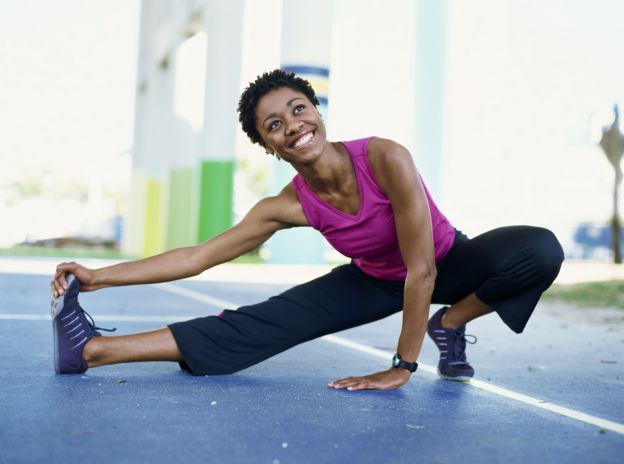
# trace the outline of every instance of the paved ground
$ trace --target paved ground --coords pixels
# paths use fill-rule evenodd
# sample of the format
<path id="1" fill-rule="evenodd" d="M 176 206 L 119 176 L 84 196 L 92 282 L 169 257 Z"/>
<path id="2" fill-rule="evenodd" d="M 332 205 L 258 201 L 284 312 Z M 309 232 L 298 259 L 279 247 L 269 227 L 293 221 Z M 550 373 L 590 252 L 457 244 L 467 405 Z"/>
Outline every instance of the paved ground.
<path id="1" fill-rule="evenodd" d="M 388 366 L 400 325 L 400 316 L 310 342 L 232 376 L 194 377 L 180 371 L 174 363 L 145 363 L 103 367 L 74 376 L 55 376 L 52 366 L 48 284 L 46 261 L 20 260 L 23 268 L 0 258 L 0 340 L 3 355 L 0 359 L 0 462 L 91 462 L 192 461 L 249 463 L 392 462 L 514 462 L 619 463 L 624 455 L 624 338 L 624 312 L 615 310 L 586 310 L 568 306 L 540 305 L 524 334 L 516 336 L 492 315 L 471 323 L 468 331 L 480 337 L 477 344 L 469 347 L 469 358 L 478 372 L 472 384 L 443 381 L 431 373 L 437 357 L 433 343 L 425 341 L 420 370 L 403 389 L 384 392 L 345 392 L 326 388 L 328 381 L 347 375 L 365 374 Z M 224 281 L 188 280 L 165 286 L 144 286 L 110 289 L 81 295 L 81 302 L 102 327 L 118 326 L 118 334 L 149 330 L 175 320 L 217 313 L 224 303 L 250 304 L 284 289 L 286 285 L 250 282 L 251 271 L 243 270 L 237 283 L 235 267 Z M 265 271 L 256 279 L 273 282 Z M 302 269 L 301 278 L 313 271 Z"/>

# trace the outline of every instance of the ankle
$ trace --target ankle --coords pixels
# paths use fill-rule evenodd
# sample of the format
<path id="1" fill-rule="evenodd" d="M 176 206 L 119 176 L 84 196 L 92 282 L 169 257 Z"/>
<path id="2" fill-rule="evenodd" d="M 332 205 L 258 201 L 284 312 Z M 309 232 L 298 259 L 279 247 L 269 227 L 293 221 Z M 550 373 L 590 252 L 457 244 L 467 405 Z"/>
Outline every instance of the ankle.
<path id="1" fill-rule="evenodd" d="M 93 363 L 97 360 L 101 353 L 102 340 L 98 340 L 105 337 L 98 336 L 94 336 L 86 343 L 83 349 L 82 356 L 83 360 L 91 367 Z"/>
<path id="2" fill-rule="evenodd" d="M 457 329 L 461 324 L 462 323 L 457 323 L 453 321 L 452 317 L 449 317 L 449 309 L 448 309 L 442 314 L 441 321 L 441 325 L 444 329 L 448 329 L 457 330 Z"/>

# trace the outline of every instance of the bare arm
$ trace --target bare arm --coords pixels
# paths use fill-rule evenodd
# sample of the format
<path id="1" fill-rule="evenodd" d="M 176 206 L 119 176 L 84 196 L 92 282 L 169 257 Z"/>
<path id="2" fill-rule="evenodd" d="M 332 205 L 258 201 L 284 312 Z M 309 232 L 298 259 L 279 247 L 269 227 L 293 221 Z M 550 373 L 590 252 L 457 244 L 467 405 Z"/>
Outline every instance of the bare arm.
<path id="1" fill-rule="evenodd" d="M 392 203 L 401 254 L 407 268 L 407 274 L 404 291 L 403 322 L 398 344 L 397 350 L 406 361 L 413 362 L 418 358 L 425 334 L 429 310 L 437 272 L 436 267 L 430 211 L 423 185 L 408 151 L 399 145 L 389 146 L 384 162 L 385 170 L 385 190 Z"/>
<path id="2" fill-rule="evenodd" d="M 377 181 L 390 200 L 394 214 L 400 251 L 407 268 L 407 274 L 404 291 L 403 320 L 397 351 L 405 361 L 412 362 L 418 358 L 426 330 L 428 314 L 436 277 L 436 269 L 431 220 L 428 203 L 422 182 L 410 155 L 405 148 L 389 140 L 373 139 L 369 146 L 369 156 Z M 409 380 L 410 372 L 401 368 L 391 368 L 385 371 L 362 377 L 351 377 L 330 383 L 330 386 L 354 390 L 371 388 L 376 389 L 398 388 Z"/>
<path id="3" fill-rule="evenodd" d="M 65 276 L 70 273 L 75 274 L 82 283 L 81 290 L 90 291 L 106 287 L 164 282 L 193 276 L 219 264 L 229 261 L 254 249 L 266 241 L 278 230 L 295 226 L 303 226 L 307 224 L 294 190 L 289 184 L 278 196 L 265 198 L 256 204 L 239 224 L 199 245 L 179 248 L 144 259 L 122 263 L 94 270 L 88 269 L 76 263 L 62 263 L 57 267 L 52 286 L 54 296 L 62 295 L 67 286 Z"/>

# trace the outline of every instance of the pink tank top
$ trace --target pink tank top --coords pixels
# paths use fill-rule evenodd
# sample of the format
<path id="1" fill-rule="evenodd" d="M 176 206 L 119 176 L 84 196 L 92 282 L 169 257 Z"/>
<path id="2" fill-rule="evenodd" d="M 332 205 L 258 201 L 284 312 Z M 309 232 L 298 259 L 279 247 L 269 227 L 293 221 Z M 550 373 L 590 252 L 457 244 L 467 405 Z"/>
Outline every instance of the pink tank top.
<path id="1" fill-rule="evenodd" d="M 318 230 L 334 248 L 344 255 L 353 259 L 354 263 L 364 272 L 378 279 L 400 281 L 406 278 L 407 270 L 400 253 L 394 218 L 390 201 L 378 185 L 368 159 L 367 150 L 368 143 L 374 137 L 342 142 L 351 157 L 360 196 L 360 208 L 355 216 L 339 210 L 323 200 L 306 184 L 302 176 L 298 174 L 292 180 L 305 215 L 311 227 Z M 440 261 L 452 247 L 455 235 L 454 228 L 438 209 L 425 186 L 425 190 L 431 216 L 436 263 Z"/>

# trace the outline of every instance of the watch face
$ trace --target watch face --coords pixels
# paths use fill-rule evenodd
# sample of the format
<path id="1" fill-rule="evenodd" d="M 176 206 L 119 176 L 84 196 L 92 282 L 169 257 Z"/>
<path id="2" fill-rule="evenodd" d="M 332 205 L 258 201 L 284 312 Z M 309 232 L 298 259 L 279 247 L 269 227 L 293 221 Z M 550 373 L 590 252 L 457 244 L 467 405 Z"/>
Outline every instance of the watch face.
<path id="1" fill-rule="evenodd" d="M 396 355 L 395 354 L 392 360 L 392 363 L 393 367 L 398 367 L 400 362 L 400 357 Z"/>

